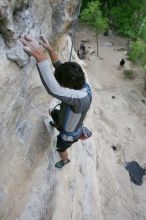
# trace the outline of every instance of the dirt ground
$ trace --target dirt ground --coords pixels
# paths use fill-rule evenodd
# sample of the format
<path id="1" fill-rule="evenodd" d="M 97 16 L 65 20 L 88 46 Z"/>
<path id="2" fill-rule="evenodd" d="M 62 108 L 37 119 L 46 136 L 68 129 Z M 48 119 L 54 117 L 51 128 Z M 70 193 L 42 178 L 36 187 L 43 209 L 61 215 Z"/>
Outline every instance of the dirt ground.
<path id="1" fill-rule="evenodd" d="M 93 89 L 94 129 L 95 142 L 98 156 L 98 174 L 100 198 L 101 207 L 103 207 L 104 219 L 116 219 L 121 220 L 137 219 L 142 220 L 146 219 L 146 213 L 145 209 L 146 201 L 146 179 L 144 178 L 143 185 L 138 187 L 131 183 L 128 174 L 123 165 L 127 162 L 135 160 L 142 166 L 146 161 L 146 98 L 142 95 L 143 87 L 143 81 L 140 69 L 133 67 L 131 63 L 127 60 L 126 51 L 127 40 L 111 34 L 111 36 L 99 36 L 99 48 L 100 58 L 94 53 L 89 56 L 89 52 L 85 61 L 86 65 L 86 70 Z M 90 29 L 82 25 L 79 25 L 76 35 L 76 49 L 78 49 L 82 39 L 89 42 L 85 43 L 86 49 L 92 52 L 96 49 L 96 42 L 95 33 Z M 136 73 L 136 78 L 132 80 L 125 79 L 123 73 L 123 69 L 119 69 L 119 63 L 122 58 L 126 58 L 125 69 L 133 68 Z M 116 151 L 113 151 L 112 146 L 116 146 Z M 115 208 L 113 212 L 113 207 Z"/>
<path id="2" fill-rule="evenodd" d="M 87 70 L 93 74 L 88 76 L 90 77 L 89 78 L 94 76 L 95 77 L 100 81 L 100 85 L 107 87 L 114 86 L 122 85 L 127 87 L 131 85 L 131 87 L 133 86 L 137 88 L 141 91 L 143 91 L 144 85 L 142 78 L 142 70 L 140 70 L 140 68 L 135 67 L 128 61 L 127 52 L 127 45 L 128 41 L 126 38 L 122 38 L 111 33 L 110 36 L 105 37 L 104 35 L 100 35 L 99 38 L 99 52 L 100 58 L 96 56 L 96 37 L 94 31 L 86 26 L 81 24 L 79 24 L 76 35 L 75 46 L 76 52 L 78 48 L 79 49 L 80 44 L 82 40 L 86 42 L 87 41 L 85 44 L 87 52 L 87 58 L 88 59 L 84 60 L 87 65 Z M 133 69 L 134 72 L 136 76 L 136 79 L 131 81 L 129 80 L 124 80 L 124 76 L 123 71 L 125 69 Z M 119 68 L 119 63 L 123 57 L 126 61 L 126 62 L 123 68 Z"/>

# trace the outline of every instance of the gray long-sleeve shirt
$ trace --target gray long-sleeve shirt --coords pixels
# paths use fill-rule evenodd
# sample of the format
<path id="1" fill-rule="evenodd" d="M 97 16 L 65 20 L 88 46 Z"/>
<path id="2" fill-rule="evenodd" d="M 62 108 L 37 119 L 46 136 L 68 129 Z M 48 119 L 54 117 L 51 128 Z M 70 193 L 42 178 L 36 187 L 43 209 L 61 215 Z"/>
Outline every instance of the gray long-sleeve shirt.
<path id="1" fill-rule="evenodd" d="M 77 90 L 61 87 L 55 78 L 52 69 L 48 60 L 46 60 L 37 64 L 37 65 L 42 82 L 48 93 L 52 96 L 60 100 L 61 102 L 60 112 L 59 117 L 59 121 L 61 126 L 66 133 L 70 133 L 78 131 L 76 130 L 81 127 L 84 119 L 89 108 L 92 100 L 92 95 L 90 86 L 89 86 L 86 82 L 84 87 L 80 90 Z M 54 67 L 58 66 L 58 62 L 54 66 Z M 60 61 L 59 65 L 61 65 Z"/>

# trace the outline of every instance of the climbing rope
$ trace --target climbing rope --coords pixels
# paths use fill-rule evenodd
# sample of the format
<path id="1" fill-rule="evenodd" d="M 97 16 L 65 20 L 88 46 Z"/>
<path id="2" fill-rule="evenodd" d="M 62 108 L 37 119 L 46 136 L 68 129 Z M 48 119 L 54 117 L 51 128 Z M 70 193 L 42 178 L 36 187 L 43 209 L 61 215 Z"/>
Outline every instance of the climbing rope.
<path id="1" fill-rule="evenodd" d="M 80 10 L 82 2 L 82 0 L 79 0 L 79 3 L 77 12 L 77 16 L 75 20 L 72 34 L 72 42 L 70 55 L 69 59 L 69 63 L 71 61 L 73 49 L 75 37 L 76 30 L 78 22 L 78 19 L 80 14 Z"/>

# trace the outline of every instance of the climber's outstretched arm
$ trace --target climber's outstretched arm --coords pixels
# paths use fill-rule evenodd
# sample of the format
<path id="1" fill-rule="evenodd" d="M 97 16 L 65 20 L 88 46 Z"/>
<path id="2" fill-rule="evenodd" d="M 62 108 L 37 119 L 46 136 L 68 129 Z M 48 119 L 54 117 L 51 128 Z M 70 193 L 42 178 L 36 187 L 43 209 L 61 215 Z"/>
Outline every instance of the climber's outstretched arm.
<path id="1" fill-rule="evenodd" d="M 59 61 L 59 58 L 54 49 L 49 42 L 44 36 L 41 36 L 41 41 L 40 42 L 42 46 L 46 49 L 47 49 L 48 52 L 51 59 L 53 65 Z"/>
<path id="2" fill-rule="evenodd" d="M 40 46 L 39 43 L 41 43 L 41 44 L 49 53 L 52 63 L 56 69 L 56 67 L 55 63 L 56 64 L 59 62 L 60 63 L 58 56 L 55 52 L 55 51 L 51 45 L 50 44 L 45 37 L 41 37 L 41 40 L 38 44 L 38 41 L 28 35 L 22 35 L 20 38 L 20 40 L 23 44 L 24 46 L 24 50 L 29 54 L 35 57 L 39 63 L 40 62 L 46 60 L 47 60 L 47 56 L 45 54 L 43 50 Z"/>
<path id="3" fill-rule="evenodd" d="M 63 102 L 69 105 L 76 106 L 78 109 L 87 105 L 88 107 L 88 102 L 90 102 L 91 101 L 89 96 L 84 88 L 81 90 L 76 90 L 60 86 L 60 85 L 55 78 L 50 64 L 47 58 L 47 57 L 43 51 L 43 50 L 39 44 L 36 40 L 28 36 L 25 36 L 20 39 L 24 46 L 24 50 L 28 53 L 36 58 L 38 62 L 37 66 L 39 71 L 40 77 L 44 86 L 49 94 Z M 59 65 L 60 61 L 59 60 L 57 61 L 56 59 L 56 62 L 54 66 Z"/>

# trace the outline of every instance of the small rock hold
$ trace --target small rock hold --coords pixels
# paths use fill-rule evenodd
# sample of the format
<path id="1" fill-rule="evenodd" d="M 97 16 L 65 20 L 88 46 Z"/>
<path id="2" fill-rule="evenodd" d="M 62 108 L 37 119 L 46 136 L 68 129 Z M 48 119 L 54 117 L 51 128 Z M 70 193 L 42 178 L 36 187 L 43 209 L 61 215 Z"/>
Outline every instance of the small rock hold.
<path id="1" fill-rule="evenodd" d="M 116 99 L 116 97 L 114 96 L 112 96 L 112 99 Z"/>
<path id="2" fill-rule="evenodd" d="M 96 50 L 94 49 L 90 49 L 89 51 L 89 55 L 95 54 L 96 52 Z"/>
<path id="3" fill-rule="evenodd" d="M 89 43 L 91 41 L 89 39 L 86 39 L 82 40 L 82 43 Z"/>
<path id="4" fill-rule="evenodd" d="M 113 145 L 110 147 L 114 150 L 112 151 L 117 151 L 117 147 Z"/>
<path id="5" fill-rule="evenodd" d="M 125 51 L 125 48 L 120 48 L 118 49 L 116 50 L 118 51 Z"/>
<path id="6" fill-rule="evenodd" d="M 22 44 L 19 42 L 17 42 L 15 46 L 10 50 L 7 52 L 7 58 L 10 59 L 10 60 L 15 62 L 19 67 L 23 67 L 27 65 L 29 63 L 30 59 L 30 57 L 24 52 Z"/>
<path id="7" fill-rule="evenodd" d="M 114 45 L 110 42 L 104 42 L 104 46 L 107 47 L 112 47 Z"/>
<path id="8" fill-rule="evenodd" d="M 141 102 L 145 104 L 146 102 L 143 98 L 141 101 Z"/>

